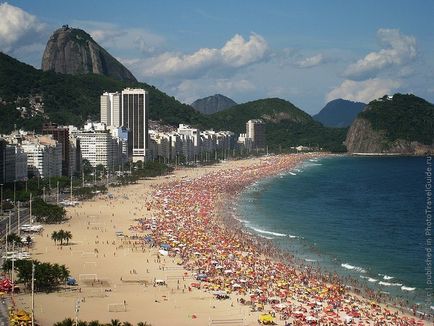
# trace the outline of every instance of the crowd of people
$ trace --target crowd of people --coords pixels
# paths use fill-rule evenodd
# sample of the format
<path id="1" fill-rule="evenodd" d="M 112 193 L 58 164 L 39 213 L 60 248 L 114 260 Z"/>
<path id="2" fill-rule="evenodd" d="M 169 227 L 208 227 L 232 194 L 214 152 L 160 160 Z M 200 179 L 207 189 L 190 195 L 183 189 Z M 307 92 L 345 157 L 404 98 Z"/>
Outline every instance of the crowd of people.
<path id="1" fill-rule="evenodd" d="M 298 154 L 266 157 L 253 166 L 216 171 L 194 179 L 184 179 L 164 184 L 154 192 L 152 202 L 147 202 L 147 209 L 152 212 L 152 216 L 138 219 L 136 224 L 130 228 L 134 233 L 145 232 L 139 241 L 151 243 L 161 249 L 159 254 L 179 257 L 179 262 L 196 277 L 195 286 L 210 292 L 218 298 L 225 298 L 226 294 L 237 297 L 237 303 L 250 305 L 253 311 L 269 312 L 283 323 L 297 325 L 425 325 L 424 321 L 378 303 L 371 298 L 365 298 L 355 293 L 335 275 L 320 272 L 312 267 L 298 265 L 290 254 L 282 254 L 268 241 L 262 240 L 246 231 L 225 213 L 223 203 L 234 198 L 244 189 L 258 180 L 288 171 L 304 161 L 321 154 Z"/>

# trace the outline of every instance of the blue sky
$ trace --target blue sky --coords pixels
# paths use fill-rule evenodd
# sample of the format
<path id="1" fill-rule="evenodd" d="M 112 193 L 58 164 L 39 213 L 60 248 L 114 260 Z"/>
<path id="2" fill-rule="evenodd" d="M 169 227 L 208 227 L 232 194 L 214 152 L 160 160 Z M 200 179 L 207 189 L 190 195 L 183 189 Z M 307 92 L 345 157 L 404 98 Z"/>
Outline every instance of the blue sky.
<path id="1" fill-rule="evenodd" d="M 226 1 L 138 1 L 129 0 L 117 1 L 90 1 L 14 0 L 0 3 L 0 50 L 38 68 L 46 42 L 53 31 L 64 24 L 84 29 L 99 43 L 129 68 L 138 79 L 153 85 L 184 102 L 189 103 L 198 98 L 219 93 L 229 96 L 239 103 L 266 97 L 279 97 L 290 101 L 310 114 L 317 113 L 330 99 L 339 98 L 367 102 L 380 96 L 397 92 L 413 93 L 434 103 L 434 23 L 432 19 L 434 0 L 403 0 L 361 1 L 349 0 L 285 1 Z"/>

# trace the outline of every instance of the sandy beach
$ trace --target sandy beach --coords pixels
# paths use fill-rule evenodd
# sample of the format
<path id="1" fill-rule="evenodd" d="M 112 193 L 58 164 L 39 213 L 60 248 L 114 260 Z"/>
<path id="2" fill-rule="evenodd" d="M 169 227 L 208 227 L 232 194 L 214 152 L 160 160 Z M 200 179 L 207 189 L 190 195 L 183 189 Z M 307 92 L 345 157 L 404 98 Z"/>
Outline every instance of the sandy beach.
<path id="1" fill-rule="evenodd" d="M 350 293 L 336 280 L 318 275 L 311 270 L 298 271 L 291 264 L 290 256 L 281 256 L 271 245 L 245 233 L 231 219 L 218 211 L 224 201 L 234 199 L 241 190 L 259 179 L 286 171 L 315 154 L 260 158 L 224 162 L 214 166 L 178 169 L 171 175 L 141 181 L 135 185 L 108 189 L 112 196 L 101 195 L 95 199 L 67 209 L 68 221 L 59 225 L 45 225 L 43 233 L 34 237 L 35 243 L 31 250 L 32 258 L 42 262 L 65 264 L 79 284 L 54 293 L 39 293 L 35 295 L 35 317 L 40 325 L 51 325 L 68 317 L 74 319 L 76 315 L 75 308 L 79 306 L 78 319 L 87 321 L 96 320 L 107 323 L 114 319 L 136 323 L 141 321 L 157 325 L 210 325 L 214 324 L 255 325 L 261 313 L 271 311 L 275 317 L 275 322 L 280 325 L 291 322 L 295 325 L 319 324 L 342 325 L 351 319 L 355 325 L 423 325 L 424 322 Z M 71 231 L 73 237 L 69 244 L 61 246 L 51 240 L 51 233 L 61 229 Z M 30 311 L 30 295 L 26 293 L 14 296 L 17 307 Z M 230 299 L 218 300 L 215 295 L 220 292 L 228 293 Z M 279 262 L 277 258 L 284 258 L 285 264 Z M 204 281 L 196 280 L 202 273 Z"/>

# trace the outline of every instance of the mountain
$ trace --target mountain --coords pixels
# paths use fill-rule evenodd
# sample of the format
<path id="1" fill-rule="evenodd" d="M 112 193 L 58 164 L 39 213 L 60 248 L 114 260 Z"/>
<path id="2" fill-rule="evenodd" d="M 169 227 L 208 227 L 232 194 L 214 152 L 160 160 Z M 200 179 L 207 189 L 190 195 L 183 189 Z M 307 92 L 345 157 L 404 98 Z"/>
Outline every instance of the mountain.
<path id="1" fill-rule="evenodd" d="M 104 75 L 120 81 L 133 82 L 137 82 L 133 74 L 103 48 L 93 40 L 91 36 L 81 29 L 70 28 L 65 24 L 63 27 L 55 31 L 48 41 L 43 55 L 41 67 L 43 71 L 53 71 L 65 74 L 86 74 L 91 73 Z"/>
<path id="2" fill-rule="evenodd" d="M 237 105 L 223 111 L 212 114 L 208 122 L 212 124 L 207 127 L 218 129 L 234 131 L 236 133 L 246 133 L 246 122 L 251 119 L 261 119 L 265 122 L 266 132 L 266 140 L 270 150 L 286 149 L 292 146 L 302 145 L 311 146 L 318 146 L 333 151 L 345 151 L 343 144 L 347 130 L 343 128 L 329 128 L 314 120 L 312 117 L 289 102 L 278 98 L 271 98 L 258 100 Z"/>
<path id="3" fill-rule="evenodd" d="M 43 122 L 48 120 L 61 124 L 72 124 L 80 126 L 88 119 L 99 120 L 100 110 L 100 95 L 105 91 L 113 92 L 122 90 L 127 87 L 145 88 L 149 93 L 150 119 L 160 121 L 165 124 L 174 125 L 185 123 L 193 125 L 201 125 L 207 119 L 191 107 L 181 103 L 174 98 L 165 94 L 153 86 L 144 83 L 120 81 L 106 76 L 92 73 L 77 75 L 58 74 L 52 71 L 45 72 L 23 63 L 7 55 L 0 52 L 0 133 L 9 133 L 14 127 L 40 131 Z M 17 111 L 16 107 L 26 107 L 26 110 Z"/>
<path id="4" fill-rule="evenodd" d="M 336 99 L 327 103 L 323 109 L 317 114 L 313 116 L 314 120 L 321 122 L 324 125 L 330 127 L 349 127 L 356 117 L 359 112 L 361 112 L 366 105 L 365 103 L 357 102 L 341 99 Z"/>
<path id="5" fill-rule="evenodd" d="M 360 113 L 352 124 L 346 137 L 345 143 L 350 153 L 389 153 L 400 154 L 421 155 L 427 152 L 434 152 L 434 105 L 421 98 L 414 95 L 395 94 L 393 97 L 384 96 L 383 98 L 370 102 L 366 108 Z"/>
<path id="6" fill-rule="evenodd" d="M 229 98 L 223 95 L 219 94 L 215 94 L 215 95 L 196 100 L 191 105 L 194 109 L 204 114 L 212 114 L 229 108 L 237 104 L 236 102 Z"/>

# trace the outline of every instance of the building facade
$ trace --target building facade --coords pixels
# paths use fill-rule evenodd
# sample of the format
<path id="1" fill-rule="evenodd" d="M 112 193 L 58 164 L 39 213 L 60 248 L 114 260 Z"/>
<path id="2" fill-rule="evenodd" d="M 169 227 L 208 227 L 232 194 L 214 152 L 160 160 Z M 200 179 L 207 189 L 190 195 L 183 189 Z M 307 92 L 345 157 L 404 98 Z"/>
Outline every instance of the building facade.
<path id="1" fill-rule="evenodd" d="M 69 130 L 65 127 L 61 127 L 53 123 L 43 124 L 42 133 L 44 135 L 52 135 L 54 140 L 58 141 L 62 146 L 62 176 L 70 176 L 70 170 L 69 166 L 70 162 L 70 143 Z"/>
<path id="2" fill-rule="evenodd" d="M 122 118 L 121 125 L 129 129 L 131 132 L 132 153 L 133 161 L 145 160 L 146 151 L 149 147 L 148 140 L 148 110 L 149 106 L 148 101 L 148 92 L 143 89 L 133 89 L 127 88 L 122 91 Z"/>
<path id="3" fill-rule="evenodd" d="M 249 120 L 246 124 L 246 138 L 248 138 L 252 140 L 252 145 L 254 149 L 263 149 L 266 147 L 265 134 L 265 124 L 262 120 L 258 119 L 251 119 L 253 120 Z"/>

